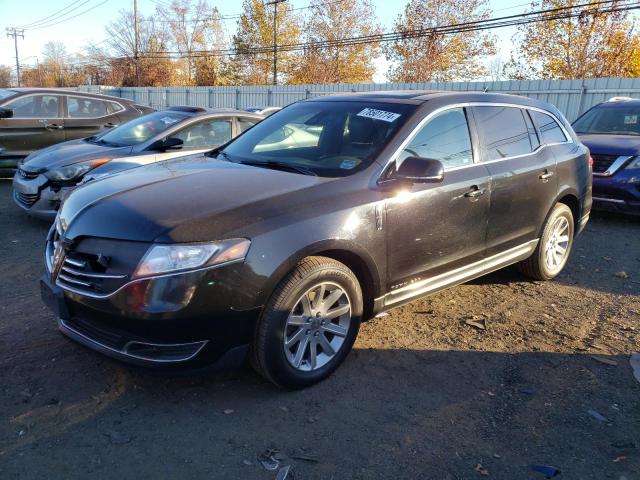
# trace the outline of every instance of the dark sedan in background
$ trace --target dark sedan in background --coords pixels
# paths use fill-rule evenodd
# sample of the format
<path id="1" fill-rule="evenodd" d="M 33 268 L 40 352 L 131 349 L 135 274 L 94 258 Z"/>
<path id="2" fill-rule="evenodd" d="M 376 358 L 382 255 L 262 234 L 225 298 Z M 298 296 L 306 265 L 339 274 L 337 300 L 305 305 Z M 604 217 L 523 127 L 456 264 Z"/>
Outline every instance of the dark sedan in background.
<path id="1" fill-rule="evenodd" d="M 164 111 L 151 113 L 90 137 L 65 142 L 38 151 L 29 156 L 14 175 L 14 201 L 30 215 L 53 221 L 62 199 L 80 183 L 147 164 L 195 153 L 202 153 L 224 144 L 261 120 L 263 116 L 233 109 L 177 106 Z"/>
<path id="2" fill-rule="evenodd" d="M 614 97 L 608 101 L 594 106 L 573 123 L 574 129 L 582 141 L 590 150 L 593 160 L 593 196 L 594 208 L 639 215 L 640 211 L 640 99 L 633 99 L 625 97 Z"/>
<path id="3" fill-rule="evenodd" d="M 154 111 L 152 108 L 136 104 L 130 100 L 116 97 L 55 89 L 11 88 L 13 89 L 0 89 L 0 169 L 15 169 L 20 161 L 34 151 L 62 142 L 90 136 L 102 129 L 116 126 L 129 120 Z"/>

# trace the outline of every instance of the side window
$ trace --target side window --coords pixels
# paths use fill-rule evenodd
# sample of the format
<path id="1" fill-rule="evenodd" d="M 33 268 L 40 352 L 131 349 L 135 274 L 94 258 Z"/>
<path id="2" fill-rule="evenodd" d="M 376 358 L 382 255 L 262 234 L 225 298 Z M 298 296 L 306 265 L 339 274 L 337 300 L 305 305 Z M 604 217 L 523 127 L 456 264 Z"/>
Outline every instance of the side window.
<path id="1" fill-rule="evenodd" d="M 67 99 L 67 118 L 95 118 L 107 115 L 107 111 L 105 102 L 99 100 L 87 98 L 69 96 Z"/>
<path id="2" fill-rule="evenodd" d="M 540 146 L 540 142 L 539 138 L 532 121 L 529 110 L 523 109 L 522 113 L 524 117 L 528 132 L 532 150 L 536 150 Z"/>
<path id="3" fill-rule="evenodd" d="M 108 110 L 109 114 L 117 113 L 118 112 L 124 110 L 124 109 L 119 103 L 113 102 L 106 102 L 108 107 Z"/>
<path id="4" fill-rule="evenodd" d="M 466 115 L 463 108 L 452 108 L 436 115 L 423 127 L 406 147 L 403 152 L 404 156 L 415 155 L 421 157 L 440 160 L 446 168 L 449 168 L 472 164 L 473 160 L 472 145 Z"/>
<path id="5" fill-rule="evenodd" d="M 257 123 L 257 122 L 252 120 L 246 119 L 240 119 L 239 117 L 238 121 L 239 129 L 241 134 L 243 132 Z"/>
<path id="6" fill-rule="evenodd" d="M 59 118 L 59 97 L 54 95 L 30 95 L 28 96 L 20 97 L 15 100 L 4 105 L 5 107 L 13 110 L 13 118 Z"/>
<path id="7" fill-rule="evenodd" d="M 554 143 L 560 143 L 568 141 L 564 133 L 556 121 L 549 115 L 536 111 L 532 111 L 531 113 L 535 122 L 536 123 L 541 134 L 543 143 L 547 144 Z"/>
<path id="8" fill-rule="evenodd" d="M 532 152 L 532 148 L 527 127 L 523 113 L 520 108 L 514 107 L 492 106 L 479 106 L 474 109 L 474 114 L 483 139 L 486 155 L 486 161 L 490 161 L 508 157 L 527 154 Z"/>
<path id="9" fill-rule="evenodd" d="M 218 119 L 198 123 L 189 127 L 171 136 L 183 140 L 183 145 L 185 148 L 204 147 L 219 145 L 225 143 L 231 139 L 231 121 L 227 119 Z"/>

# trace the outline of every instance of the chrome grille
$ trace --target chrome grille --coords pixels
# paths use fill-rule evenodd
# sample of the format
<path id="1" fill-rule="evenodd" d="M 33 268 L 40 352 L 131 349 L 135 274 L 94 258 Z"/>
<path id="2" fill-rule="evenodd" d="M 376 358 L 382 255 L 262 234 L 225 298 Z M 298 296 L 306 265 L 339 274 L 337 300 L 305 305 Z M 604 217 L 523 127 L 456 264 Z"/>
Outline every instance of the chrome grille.
<path id="1" fill-rule="evenodd" d="M 16 191 L 15 192 L 15 197 L 18 203 L 24 207 L 29 208 L 35 204 L 39 197 L 39 194 L 28 194 Z"/>
<path id="2" fill-rule="evenodd" d="M 18 170 L 18 174 L 23 178 L 28 179 L 33 179 L 37 178 L 39 174 L 36 172 L 26 171 L 21 168 Z"/>
<path id="3" fill-rule="evenodd" d="M 608 155 L 592 154 L 593 162 L 593 173 L 603 173 L 607 171 L 616 160 L 618 157 L 618 155 Z"/>
<path id="4" fill-rule="evenodd" d="M 94 256 L 67 253 L 57 277 L 57 281 L 58 285 L 69 290 L 92 295 L 109 294 L 113 289 L 115 280 L 118 285 L 118 280 L 126 279 L 126 275 L 103 273 L 96 265 Z"/>

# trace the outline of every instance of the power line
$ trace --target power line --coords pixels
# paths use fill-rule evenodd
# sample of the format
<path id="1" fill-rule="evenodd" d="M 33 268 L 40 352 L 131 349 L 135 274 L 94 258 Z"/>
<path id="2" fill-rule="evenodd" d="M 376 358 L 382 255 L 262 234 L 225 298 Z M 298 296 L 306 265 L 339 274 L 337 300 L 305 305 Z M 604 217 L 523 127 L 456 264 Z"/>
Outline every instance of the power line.
<path id="1" fill-rule="evenodd" d="M 68 21 L 83 15 L 89 12 L 98 8 L 108 2 L 108 0 L 103 0 L 102 2 L 87 9 L 70 17 L 66 17 L 55 22 L 37 26 L 32 28 L 28 28 L 27 30 L 34 30 L 51 27 Z M 71 13 L 70 11 L 66 13 Z M 87 2 L 84 2 L 82 5 Z"/>
<path id="2" fill-rule="evenodd" d="M 20 28 L 28 28 L 32 26 L 56 19 L 51 17 L 58 17 L 65 14 L 64 12 L 82 0 L 75 0 L 69 4 L 65 7 L 47 16 L 33 22 L 20 26 Z M 85 3 L 89 0 L 87 0 L 83 3 Z"/>

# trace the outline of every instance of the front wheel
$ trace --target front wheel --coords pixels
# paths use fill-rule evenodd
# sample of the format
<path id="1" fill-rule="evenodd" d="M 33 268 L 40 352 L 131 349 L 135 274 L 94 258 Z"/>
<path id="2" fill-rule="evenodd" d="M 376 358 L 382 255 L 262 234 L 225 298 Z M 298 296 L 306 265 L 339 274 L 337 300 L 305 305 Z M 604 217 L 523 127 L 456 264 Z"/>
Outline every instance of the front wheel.
<path id="1" fill-rule="evenodd" d="M 362 315 L 363 302 L 361 289 L 355 274 L 343 264 L 327 257 L 307 257 L 279 284 L 265 308 L 255 332 L 251 357 L 254 368 L 267 379 L 278 385 L 289 388 L 303 388 L 326 378 L 341 364 L 351 349 L 358 332 Z"/>
<path id="2" fill-rule="evenodd" d="M 532 256 L 518 264 L 519 270 L 524 274 L 536 280 L 549 280 L 557 276 L 563 269 L 569 257 L 574 239 L 574 221 L 571 209 L 566 204 L 558 203 L 554 207 L 548 217 L 544 227 L 542 236 Z"/>

